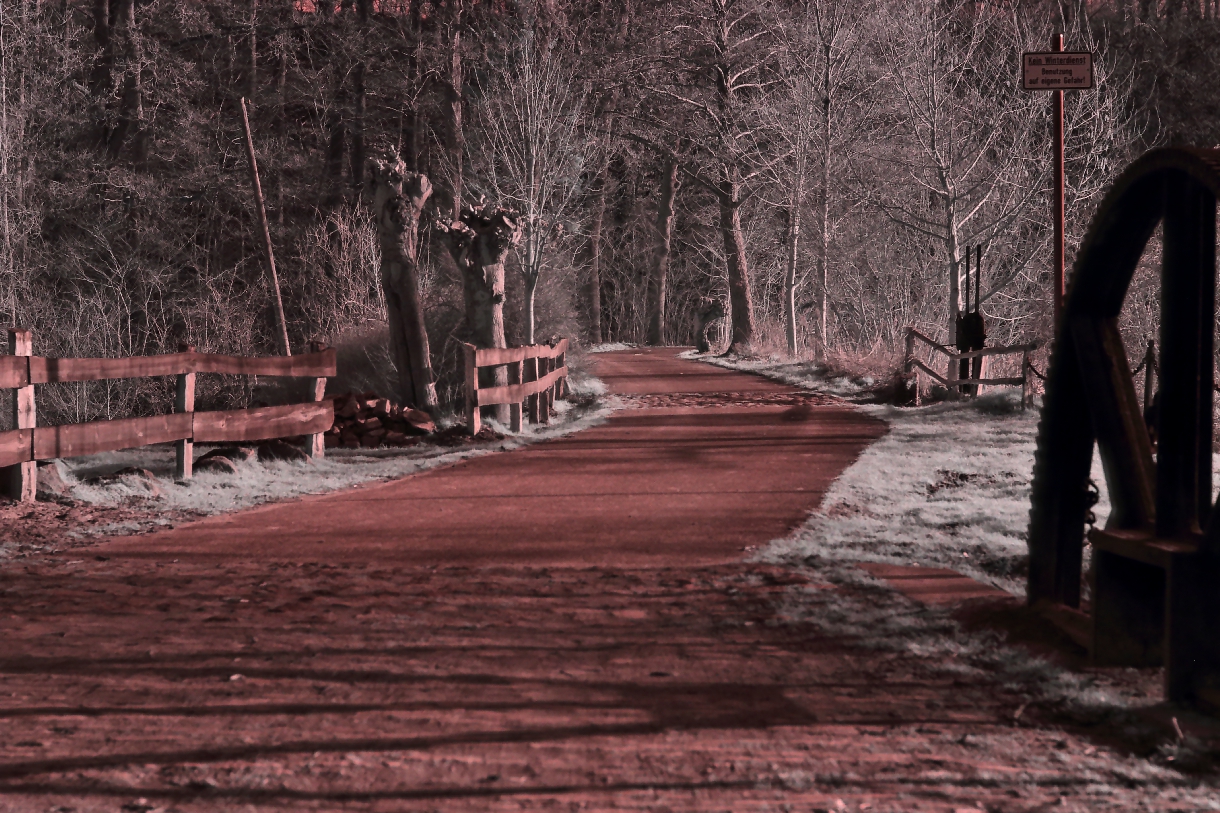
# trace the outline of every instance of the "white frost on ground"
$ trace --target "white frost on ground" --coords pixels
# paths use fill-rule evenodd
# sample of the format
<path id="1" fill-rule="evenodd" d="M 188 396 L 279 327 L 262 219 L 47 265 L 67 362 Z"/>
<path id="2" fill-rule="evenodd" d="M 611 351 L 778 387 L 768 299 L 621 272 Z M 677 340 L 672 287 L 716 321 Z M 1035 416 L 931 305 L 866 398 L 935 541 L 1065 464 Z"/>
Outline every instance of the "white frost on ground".
<path id="1" fill-rule="evenodd" d="M 636 348 L 637 345 L 628 343 L 615 342 L 611 343 L 605 343 L 593 346 L 585 350 L 586 353 L 603 353 L 628 350 Z"/>
<path id="2" fill-rule="evenodd" d="M 818 554 L 842 561 L 868 561 L 950 568 L 1022 596 L 1024 592 L 1029 497 L 1037 423 L 1036 411 L 1021 412 L 1015 399 L 1001 393 L 969 401 L 914 408 L 866 406 L 860 408 L 888 423 L 891 430 L 862 453 L 859 459 L 832 484 L 821 507 L 793 536 L 773 543 L 766 551 L 767 558 L 780 559 Z"/>
<path id="3" fill-rule="evenodd" d="M 680 358 L 700 361 L 727 369 L 754 373 L 795 386 L 848 398 L 860 395 L 876 384 L 876 380 L 868 376 L 855 376 L 847 374 L 815 361 L 794 359 L 773 355 L 765 357 L 730 357 L 711 354 L 700 354 L 693 349 L 679 354 Z"/>
<path id="4" fill-rule="evenodd" d="M 831 485 L 820 509 L 789 537 L 773 542 L 758 554 L 771 562 L 817 556 L 840 562 L 862 561 L 949 568 L 1024 597 L 1030 493 L 1038 416 L 1037 407 L 1021 411 L 1019 389 L 997 388 L 979 398 L 914 407 L 863 405 L 858 408 L 888 423 L 890 431 L 872 445 Z M 694 356 L 699 360 L 727 368 L 752 372 L 799 387 L 849 397 L 864 394 L 872 380 L 832 374 L 813 361 Z M 1093 468 L 1101 499 L 1093 511 L 1100 524 L 1110 508 L 1099 458 Z"/>
<path id="5" fill-rule="evenodd" d="M 100 505 L 114 505 L 134 500 L 149 509 L 183 510 L 214 514 L 237 510 L 267 502 L 338 490 L 366 482 L 395 479 L 440 466 L 577 432 L 601 423 L 620 405 L 617 399 L 602 398 L 605 388 L 600 380 L 574 373 L 568 379 L 571 401 L 557 400 L 550 424 L 526 426 L 518 436 L 492 421 L 486 422 L 505 439 L 452 448 L 427 443 L 400 449 L 329 449 L 322 460 L 310 463 L 235 461 L 236 474 L 198 472 L 187 485 L 173 482 L 174 449 L 167 444 L 63 460 L 59 468 L 75 500 Z M 83 482 L 93 476 L 127 467 L 143 468 L 155 475 L 154 488 L 161 493 L 151 493 L 142 477 L 125 477 L 95 485 Z M 159 524 L 154 518 L 143 526 L 131 522 L 88 529 L 87 534 L 129 533 Z"/>

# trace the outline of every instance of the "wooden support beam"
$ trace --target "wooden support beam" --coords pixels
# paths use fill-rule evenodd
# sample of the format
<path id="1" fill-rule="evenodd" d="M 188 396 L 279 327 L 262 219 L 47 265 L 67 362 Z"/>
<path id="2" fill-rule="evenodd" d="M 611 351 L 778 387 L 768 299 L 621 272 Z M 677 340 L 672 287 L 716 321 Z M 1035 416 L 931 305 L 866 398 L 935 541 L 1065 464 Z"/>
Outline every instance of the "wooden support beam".
<path id="1" fill-rule="evenodd" d="M 476 348 L 472 345 L 463 343 L 465 362 L 466 394 L 466 412 L 468 432 L 473 436 L 478 434 L 481 429 L 481 417 L 479 407 L 478 367 L 477 362 Z"/>
<path id="2" fill-rule="evenodd" d="M 325 454 L 324 432 L 306 434 L 306 452 L 314 459 L 322 459 Z M 325 397 L 327 377 L 320 376 L 309 380 L 311 391 L 310 395 L 313 402 L 321 402 Z M 310 353 L 317 354 L 325 353 L 326 347 L 322 342 L 314 340 L 309 345 Z"/>
<path id="3" fill-rule="evenodd" d="M 1107 529 L 1152 529 L 1156 512 L 1155 481 L 1156 477 L 1152 451 L 1116 318 L 1077 315 L 1069 318 L 1081 375 L 1089 395 L 1088 402 L 1113 509 L 1106 524 Z"/>
<path id="4" fill-rule="evenodd" d="M 31 458 L 6 467 L 3 473 L 4 489 L 8 496 L 21 502 L 34 502 L 36 498 L 37 480 L 37 466 L 33 459 L 33 430 L 36 425 L 35 391 L 30 382 L 27 367 L 26 384 L 15 389 L 13 404 L 13 427 L 18 430 L 30 430 Z M 11 356 L 21 358 L 27 365 L 32 354 L 32 334 L 30 330 L 13 328 L 8 330 L 9 338 L 9 349 Z"/>
<path id="5" fill-rule="evenodd" d="M 1156 527 L 1158 538 L 1175 538 L 1201 532 L 1211 508 L 1211 462 L 1213 379 L 1213 340 L 1215 312 L 1215 282 L 1216 200 L 1207 187 L 1183 174 L 1174 173 L 1166 182 L 1163 230 L 1163 252 L 1161 328 L 1161 395 L 1159 404 Z"/>
<path id="6" fill-rule="evenodd" d="M 520 433 L 522 429 L 523 406 L 520 400 L 509 403 L 510 425 L 510 430 L 515 433 Z M 522 382 L 524 367 L 524 360 L 514 362 L 508 365 L 509 386 L 519 386 Z"/>
<path id="7" fill-rule="evenodd" d="M 192 372 L 178 374 L 176 384 L 175 413 L 186 414 L 194 412 L 196 374 Z M 176 460 L 175 479 L 179 482 L 185 482 L 191 479 L 193 475 L 193 437 L 180 439 L 176 443 Z M 193 353 L 196 347 L 189 345 L 184 345 L 179 348 L 183 353 Z"/>

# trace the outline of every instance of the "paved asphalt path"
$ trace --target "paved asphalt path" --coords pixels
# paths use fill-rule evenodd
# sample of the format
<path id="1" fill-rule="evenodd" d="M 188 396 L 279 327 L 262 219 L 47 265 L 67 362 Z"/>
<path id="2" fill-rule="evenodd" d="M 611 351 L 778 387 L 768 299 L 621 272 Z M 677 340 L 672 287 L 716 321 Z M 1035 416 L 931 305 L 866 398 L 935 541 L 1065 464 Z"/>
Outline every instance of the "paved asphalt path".
<path id="1" fill-rule="evenodd" d="M 1124 810 L 1131 797 L 1096 797 L 1097 776 L 1109 776 L 1109 753 L 1062 731 L 1013 726 L 1022 699 L 973 672 L 931 668 L 919 657 L 820 632 L 799 618 L 810 597 L 837 588 L 810 583 L 791 570 L 743 562 L 742 550 L 786 533 L 817 507 L 828 485 L 885 427 L 844 404 L 824 403 L 773 382 L 678 359 L 673 349 L 602 354 L 596 368 L 611 389 L 633 403 L 600 426 L 571 436 L 379 485 L 267 507 L 11 565 L 0 577 L 0 810 L 69 812 L 670 810 L 747 811 Z"/>

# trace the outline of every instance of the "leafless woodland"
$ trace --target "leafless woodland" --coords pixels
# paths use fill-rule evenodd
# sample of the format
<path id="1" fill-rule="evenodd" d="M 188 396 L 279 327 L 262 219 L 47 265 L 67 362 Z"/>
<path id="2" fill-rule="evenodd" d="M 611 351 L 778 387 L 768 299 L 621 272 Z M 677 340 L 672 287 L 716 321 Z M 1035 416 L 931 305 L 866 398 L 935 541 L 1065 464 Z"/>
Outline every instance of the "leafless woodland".
<path id="1" fill-rule="evenodd" d="M 1048 48 L 1053 32 L 1063 31 L 1068 49 L 1095 52 L 1096 89 L 1067 94 L 1068 262 L 1109 179 L 1132 157 L 1157 143 L 1212 145 L 1220 141 L 1220 21 L 1214 0 L 1060 1 L 864 0 L 2 0 L 0 14 L 0 314 L 11 324 L 34 328 L 36 352 L 47 355 L 118 356 L 171 351 L 184 342 L 212 352 L 278 353 L 277 325 L 248 178 L 238 99 L 248 99 L 291 344 L 296 350 L 315 338 L 341 347 L 352 369 L 371 370 L 364 383 L 411 402 L 452 401 L 459 386 L 460 340 L 515 344 L 566 335 L 579 342 L 694 343 L 699 311 L 722 301 L 732 350 L 805 354 L 841 363 L 892 362 L 907 324 L 947 339 L 962 301 L 963 257 L 968 246 L 983 245 L 983 309 L 997 343 L 1046 339 L 1050 329 L 1051 120 L 1048 97 L 1020 90 L 1020 54 Z M 38 402 L 50 422 L 163 411 L 168 385 L 118 382 L 48 389 Z M 1124 324 L 1132 355 L 1154 329 L 1157 294 L 1151 273 L 1142 274 Z M 401 285 L 416 286 L 419 323 L 399 341 L 391 335 Z M 200 394 L 201 403 L 249 400 L 250 392 L 222 383 Z M 413 348 L 413 385 L 400 385 L 390 366 Z M 376 172 L 390 172 L 394 195 L 376 195 Z"/>

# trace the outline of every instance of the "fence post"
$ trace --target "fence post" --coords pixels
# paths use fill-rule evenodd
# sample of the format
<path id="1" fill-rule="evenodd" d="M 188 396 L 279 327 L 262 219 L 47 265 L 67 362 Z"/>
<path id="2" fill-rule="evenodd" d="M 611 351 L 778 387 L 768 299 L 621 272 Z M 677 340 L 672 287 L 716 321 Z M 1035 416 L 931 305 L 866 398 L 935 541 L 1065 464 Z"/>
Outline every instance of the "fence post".
<path id="1" fill-rule="evenodd" d="M 509 404 L 510 426 L 510 430 L 515 433 L 520 433 L 522 430 L 522 420 L 523 406 L 521 401 Z M 522 384 L 524 363 L 523 361 L 517 361 L 508 365 L 508 377 L 510 386 Z"/>
<path id="2" fill-rule="evenodd" d="M 921 406 L 921 377 L 919 369 L 917 367 L 913 372 L 914 402 L 915 407 Z"/>
<path id="3" fill-rule="evenodd" d="M 1144 360 L 1145 375 L 1143 407 L 1146 416 L 1155 391 L 1155 348 L 1153 340 L 1149 338 L 1146 354 Z"/>
<path id="4" fill-rule="evenodd" d="M 948 398 L 955 399 L 960 396 L 961 391 L 957 384 L 959 377 L 960 360 L 956 354 L 952 353 L 947 353 L 949 359 L 946 380 L 948 383 Z"/>
<path id="5" fill-rule="evenodd" d="M 544 424 L 549 424 L 551 416 L 551 407 L 553 392 L 553 384 L 538 394 L 539 402 L 540 422 Z M 545 378 L 551 371 L 551 364 L 553 359 L 547 357 L 539 359 L 540 366 L 539 371 L 539 379 Z"/>
<path id="6" fill-rule="evenodd" d="M 175 413 L 194 413 L 196 372 L 179 373 L 176 383 Z M 184 483 L 193 477 L 193 428 L 192 437 L 178 440 L 176 444 L 176 457 L 175 480 Z M 196 348 L 192 345 L 181 344 L 178 352 L 193 353 Z"/>
<path id="7" fill-rule="evenodd" d="M 21 502 L 32 502 L 36 500 L 37 480 L 37 463 L 32 459 L 7 467 L 4 472 L 4 490 L 8 496 Z M 33 450 L 33 430 L 36 424 L 36 413 L 34 397 L 34 385 L 27 380 L 27 385 L 14 390 L 13 415 L 13 424 L 15 429 L 31 429 L 30 449 L 32 458 Z M 12 328 L 9 331 L 9 350 L 12 355 L 28 357 L 32 355 L 32 330 Z"/>
<path id="8" fill-rule="evenodd" d="M 478 402 L 478 373 L 476 348 L 472 345 L 463 343 L 465 358 L 466 392 L 466 408 L 468 432 L 473 436 L 478 434 L 481 429 L 481 417 Z"/>
<path id="9" fill-rule="evenodd" d="M 312 459 L 322 459 L 325 454 L 325 437 L 324 432 L 306 435 L 306 451 Z M 317 402 L 324 400 L 327 380 L 324 376 L 313 379 L 312 394 L 312 401 Z M 321 353 L 327 349 L 323 342 L 315 340 L 310 342 L 309 347 L 310 353 Z"/>
<path id="10" fill-rule="evenodd" d="M 524 372 L 525 384 L 539 380 L 539 361 L 536 355 L 526 357 L 524 364 Z M 537 425 L 541 420 L 539 406 L 541 399 L 539 394 L 527 396 L 526 404 L 529 422 Z M 537 345 L 527 346 L 527 352 L 537 352 Z"/>
<path id="11" fill-rule="evenodd" d="M 566 374 L 557 379 L 556 386 L 556 393 L 557 397 L 563 398 L 567 396 L 566 355 L 566 351 L 560 353 L 557 358 L 557 362 L 556 369 L 564 369 Z"/>

